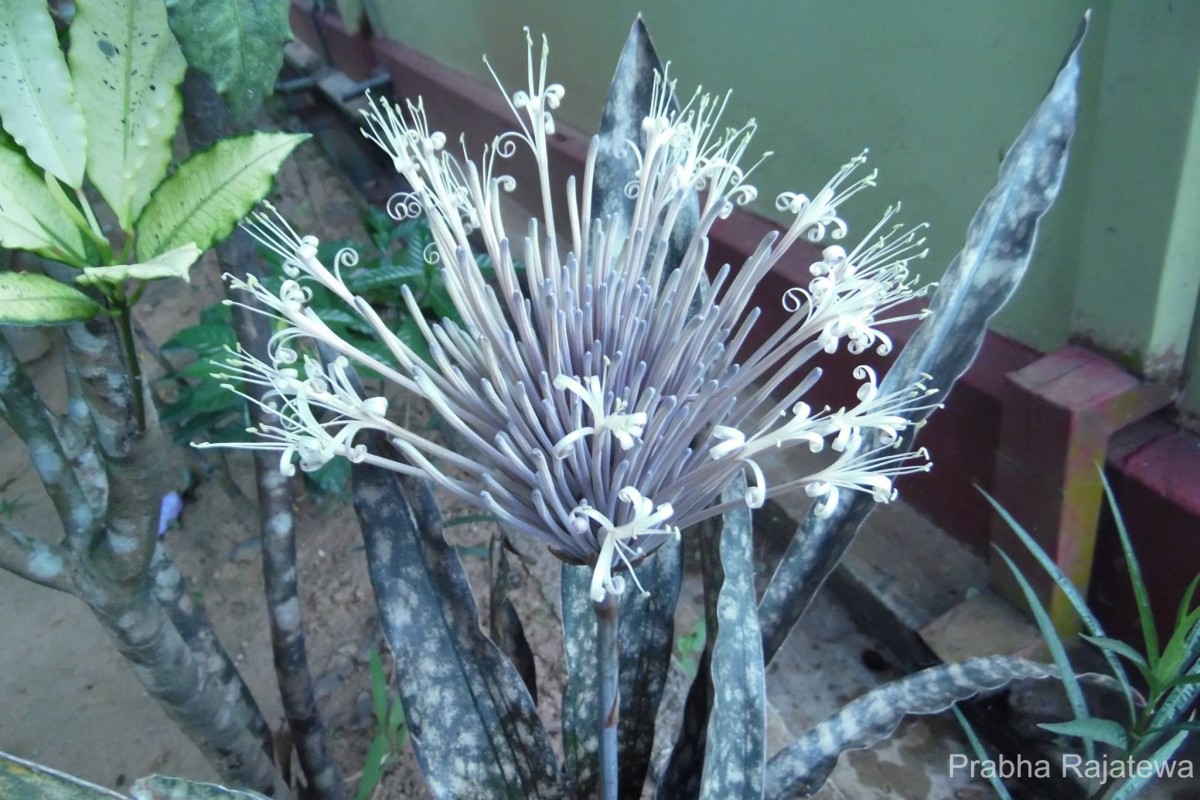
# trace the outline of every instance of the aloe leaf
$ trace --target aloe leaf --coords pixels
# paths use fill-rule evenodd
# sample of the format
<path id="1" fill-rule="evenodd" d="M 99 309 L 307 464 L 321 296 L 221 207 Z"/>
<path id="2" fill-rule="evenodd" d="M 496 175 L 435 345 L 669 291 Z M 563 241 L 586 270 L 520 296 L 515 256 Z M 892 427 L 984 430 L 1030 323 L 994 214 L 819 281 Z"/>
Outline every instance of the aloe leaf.
<path id="1" fill-rule="evenodd" d="M 24 156 L 15 150 L 0 145 L 0 246 L 11 249 L 28 250 L 51 259 L 76 266 L 82 266 L 88 261 L 81 231 L 55 200 L 43 178 L 30 165 Z"/>
<path id="2" fill-rule="evenodd" d="M 1104 639 L 1108 638 L 1102 626 L 1075 585 L 1061 570 L 1017 520 L 993 498 L 985 492 L 981 492 L 987 500 L 1034 557 L 1071 604 L 1084 626 L 1092 636 Z M 1103 648 L 1101 651 L 1113 674 L 1123 687 L 1123 692 L 1129 701 L 1128 708 L 1132 719 L 1137 713 L 1132 699 L 1137 696 L 1124 667 L 1112 652 Z"/>
<path id="3" fill-rule="evenodd" d="M 190 781 L 180 778 L 153 775 L 137 780 L 130 788 L 130 800 L 268 800 L 264 795 L 250 790 L 242 789 L 233 789 L 214 784 Z"/>
<path id="4" fill-rule="evenodd" d="M 99 306 L 79 290 L 41 274 L 0 271 L 0 324 L 19 325 L 34 325 L 57 324 L 91 319 L 100 311 Z"/>
<path id="5" fill-rule="evenodd" d="M 76 100 L 71 79 L 46 2 L 34 0 L 0 0 L 0 118 L 5 129 L 25 151 L 30 160 L 73 188 L 82 187 L 85 167 L 86 133 L 84 116 Z"/>
<path id="6" fill-rule="evenodd" d="M 977 760 L 984 761 L 993 760 L 981 741 L 965 714 L 955 705 L 951 709 L 970 745 Z M 1013 800 L 1011 794 L 1002 781 L 994 771 L 988 771 L 986 778 L 1000 800 Z"/>
<path id="7" fill-rule="evenodd" d="M 1125 751 L 1128 746 L 1128 734 L 1124 726 L 1115 721 L 1096 717 L 1084 717 L 1060 723 L 1042 723 L 1037 726 L 1054 734 L 1076 737 L 1089 742 L 1100 742 Z"/>
<path id="8" fill-rule="evenodd" d="M 127 231 L 150 198 L 151 192 L 165 178 L 171 158 L 172 139 L 183 107 L 179 90 L 188 64 L 170 30 L 162 0 L 79 0 L 71 29 L 71 48 L 68 56 L 77 96 L 87 123 L 87 175 L 115 213 L 122 229 Z"/>
<path id="9" fill-rule="evenodd" d="M 269 97 L 283 61 L 283 45 L 292 38 L 288 16 L 289 0 L 166 0 L 170 25 L 181 45 L 189 66 L 205 74 L 225 100 L 234 119 L 243 122 Z"/>
<path id="10" fill-rule="evenodd" d="M 93 286 L 115 286 L 131 279 L 145 281 L 157 280 L 167 278 L 181 278 L 190 282 L 190 268 L 200 257 L 203 251 L 194 244 L 188 243 L 154 258 L 144 263 L 98 267 L 85 267 L 82 274 L 75 279 L 78 284 Z"/>
<path id="11" fill-rule="evenodd" d="M 733 800 L 737 798 L 762 798 L 764 786 L 766 708 L 765 669 L 758 626 L 754 580 L 751 510 L 743 504 L 725 513 L 723 529 L 718 539 L 722 577 L 717 602 L 716 627 L 710 674 L 713 687 L 713 696 L 707 731 L 707 743 L 700 797 L 704 800 Z M 722 503 L 737 502 L 745 497 L 746 488 L 745 475 L 739 475 L 724 489 Z"/>
<path id="12" fill-rule="evenodd" d="M 353 466 L 354 505 L 365 542 L 369 572 L 385 637 L 395 657 L 396 679 L 414 749 L 433 796 L 447 800 L 470 796 L 537 798 L 560 798 L 565 794 L 554 753 L 521 677 L 494 644 L 480 631 L 478 613 L 464 572 L 453 548 L 443 539 L 440 514 L 427 483 L 367 464 Z M 386 448 L 386 441 L 375 441 L 367 447 Z"/>
<path id="13" fill-rule="evenodd" d="M 125 800 L 123 796 L 107 789 L 41 765 L 0 752 L 0 796 L 9 800 Z"/>
<path id="14" fill-rule="evenodd" d="M 203 251 L 227 237 L 235 226 L 270 190 L 275 175 L 283 161 L 307 135 L 279 133 L 255 133 L 222 140 L 209 149 L 194 154 L 155 190 L 135 225 L 137 258 L 142 262 L 192 242 Z"/>
<path id="15" fill-rule="evenodd" d="M 1079 47 L 1088 22 L 1086 16 L 1051 89 L 1005 156 L 996 184 L 970 222 L 964 249 L 953 259 L 930 302 L 931 317 L 920 326 L 879 385 L 882 393 L 906 389 L 919 381 L 944 398 L 977 355 L 989 321 L 1015 291 L 1030 262 L 1040 220 L 1056 198 L 1066 166 L 1069 143 L 1075 128 L 1078 101 Z M 860 525 L 874 506 L 874 500 L 863 492 L 845 492 L 829 516 L 819 519 L 810 511 L 798 529 L 764 595 L 759 610 L 766 660 L 770 661 L 827 576 L 841 559 Z M 910 447 L 917 428 L 913 425 L 904 432 L 901 447 Z M 877 434 L 863 443 L 869 449 L 879 445 Z"/>
<path id="16" fill-rule="evenodd" d="M 880 740 L 890 737 L 905 716 L 942 713 L 959 701 L 1001 689 L 1015 681 L 1059 677 L 1055 667 L 1017 658 L 994 656 L 930 668 L 877 688 L 848 704 L 828 719 L 811 728 L 767 763 L 765 796 L 769 800 L 788 800 L 812 795 L 823 785 L 844 751 L 869 748 Z"/>
<path id="17" fill-rule="evenodd" d="M 1080 685 L 1066 652 L 1064 644 L 1048 614 L 1031 585 L 1012 560 L 1003 550 L 996 548 L 997 552 L 1006 564 L 1020 588 L 1054 662 L 1061 674 L 1065 693 L 1072 711 L 1077 719 L 1082 719 L 1090 716 Z M 1090 740 L 1085 740 L 1086 756 L 1090 760 L 1094 757 L 1094 746 Z"/>
<path id="18" fill-rule="evenodd" d="M 1119 785 L 1112 791 L 1104 795 L 1105 800 L 1124 800 L 1134 797 L 1155 777 L 1152 770 L 1149 775 L 1143 776 L 1140 772 L 1136 772 L 1127 780 Z M 1183 743 L 1188 735 L 1188 731 L 1181 731 L 1165 743 L 1145 760 L 1154 763 L 1165 762 L 1170 759 Z"/>
<path id="19" fill-rule="evenodd" d="M 1145 654 L 1150 671 L 1154 671 L 1160 655 L 1157 632 L 1149 597 L 1136 555 L 1133 549 L 1130 536 L 1108 481 L 1101 468 L 1097 467 L 1108 504 L 1113 517 L 1133 590 L 1146 649 Z"/>
<path id="20" fill-rule="evenodd" d="M 640 798 L 653 746 L 656 717 L 669 667 L 674 628 L 674 613 L 682 578 L 681 552 L 678 542 L 668 541 L 635 568 L 638 580 L 650 596 L 644 597 L 631 586 L 622 596 L 618 635 L 620 654 L 619 681 L 620 709 L 618 736 L 619 792 L 623 800 Z M 599 788 L 597 722 L 598 679 L 597 674 L 598 636 L 595 612 L 589 595 L 592 567 L 563 565 L 561 586 L 567 677 L 563 700 L 563 742 L 568 772 L 580 797 L 594 796 Z"/>

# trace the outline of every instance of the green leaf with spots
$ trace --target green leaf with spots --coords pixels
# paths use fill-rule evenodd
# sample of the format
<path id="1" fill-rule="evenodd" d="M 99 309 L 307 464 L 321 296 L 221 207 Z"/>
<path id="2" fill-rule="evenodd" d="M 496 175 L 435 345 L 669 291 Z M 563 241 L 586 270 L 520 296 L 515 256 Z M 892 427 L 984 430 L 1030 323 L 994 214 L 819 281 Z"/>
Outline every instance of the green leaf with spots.
<path id="1" fill-rule="evenodd" d="M 99 313 L 99 306 L 77 289 L 40 274 L 11 272 L 0 272 L 0 324 L 21 325 L 40 325 L 65 323 L 89 319 Z"/>
<path id="2" fill-rule="evenodd" d="M 0 752 L 0 796 L 12 800 L 124 800 L 121 795 L 104 788 L 35 763 L 26 761 Z"/>
<path id="3" fill-rule="evenodd" d="M 247 789 L 231 789 L 215 784 L 196 782 L 180 778 L 153 775 L 137 780 L 130 788 L 129 796 L 131 800 L 268 800 L 265 796 Z"/>
<path id="4" fill-rule="evenodd" d="M 149 203 L 135 224 L 138 261 L 148 261 L 158 255 L 192 242 L 203 251 L 227 237 L 236 225 L 270 190 L 275 174 L 286 157 L 307 135 L 279 133 L 256 133 L 223 140 L 206 150 L 194 154 L 154 191 Z"/>
<path id="5" fill-rule="evenodd" d="M 22 153 L 0 143 L 0 246 L 11 249 L 31 251 L 51 259 L 76 266 L 82 266 L 87 262 L 86 251 L 81 232 L 52 196 L 43 177 L 36 172 Z"/>
<path id="6" fill-rule="evenodd" d="M 77 96 L 87 123 L 87 174 L 127 231 L 148 201 L 152 191 L 165 178 L 171 158 L 172 141 L 183 106 L 179 90 L 187 67 L 182 51 L 170 30 L 162 0 L 79 0 L 71 31 L 71 48 L 68 56 Z"/>
<path id="7" fill-rule="evenodd" d="M 84 274 L 77 277 L 75 281 L 81 285 L 94 286 L 117 286 L 130 279 L 149 281 L 167 278 L 179 278 L 190 280 L 189 269 L 199 259 L 203 252 L 193 244 L 189 243 L 154 258 L 144 263 L 98 267 L 84 267 Z"/>
<path id="8" fill-rule="evenodd" d="M 82 187 L 85 166 L 86 138 L 84 117 L 76 100 L 72 83 L 47 6 L 42 0 L 0 0 L 0 118 L 5 129 L 25 151 L 30 160 L 73 188 Z"/>
<path id="9" fill-rule="evenodd" d="M 170 24 L 183 49 L 189 65 L 208 76 L 219 93 L 224 97 L 233 118 L 244 121 L 271 93 L 283 60 L 283 45 L 292 38 L 288 17 L 289 0 L 167 0 Z"/>

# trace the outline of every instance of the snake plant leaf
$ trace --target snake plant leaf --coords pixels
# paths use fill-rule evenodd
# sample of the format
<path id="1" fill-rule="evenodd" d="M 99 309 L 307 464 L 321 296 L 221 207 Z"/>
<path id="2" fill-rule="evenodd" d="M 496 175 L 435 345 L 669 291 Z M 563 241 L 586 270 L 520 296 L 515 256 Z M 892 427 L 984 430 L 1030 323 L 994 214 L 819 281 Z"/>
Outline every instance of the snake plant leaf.
<path id="1" fill-rule="evenodd" d="M 723 529 L 717 541 L 722 578 L 716 604 L 715 638 L 710 669 L 713 693 L 706 738 L 707 742 L 700 797 L 704 800 L 761 799 L 764 787 L 766 710 L 765 668 L 758 625 L 754 576 L 751 510 L 743 504 L 724 513 Z M 722 503 L 736 502 L 746 496 L 745 474 L 739 474 L 723 491 Z"/>
<path id="2" fill-rule="evenodd" d="M 78 0 L 76 15 L 71 26 L 71 46 L 68 59 L 87 126 L 87 175 L 116 215 L 121 228 L 127 231 L 150 198 L 151 192 L 165 178 L 172 154 L 172 141 L 183 106 L 179 89 L 187 67 L 182 51 L 169 28 L 162 0 Z"/>
<path id="3" fill-rule="evenodd" d="M 787 800 L 812 796 L 823 786 L 841 754 L 849 750 L 867 748 L 891 735 L 906 715 L 940 714 L 957 702 L 980 694 L 998 690 L 1015 681 L 1058 677 L 1058 671 L 1052 666 L 1017 658 L 997 656 L 930 668 L 877 688 L 848 704 L 832 716 L 806 732 L 767 762 L 765 796 L 769 800 Z"/>
<path id="4" fill-rule="evenodd" d="M 86 320 L 95 316 L 100 310 L 97 304 L 77 289 L 40 274 L 5 271 L 0 273 L 0 324 L 31 326 L 35 325 L 58 324 Z"/>
<path id="5" fill-rule="evenodd" d="M 104 788 L 52 769 L 48 767 L 21 759 L 0 751 L 0 796 L 9 800 L 124 800 L 123 796 Z"/>
<path id="6" fill-rule="evenodd" d="M 989 321 L 1012 295 L 1030 264 L 1040 220 L 1057 196 L 1066 167 L 1069 144 L 1075 128 L 1078 103 L 1079 48 L 1088 23 L 1086 17 L 1050 90 L 1011 147 L 1002 163 L 996 187 L 988 194 L 969 225 L 965 247 L 952 261 L 930 302 L 931 316 L 918 328 L 880 384 L 880 392 L 898 391 L 920 381 L 944 398 L 977 355 Z M 858 528 L 874 506 L 874 500 L 864 493 L 844 493 L 830 515 L 819 519 L 810 511 L 796 532 L 759 605 L 765 656 L 770 661 L 824 580 L 845 553 Z M 915 425 L 904 432 L 901 447 L 911 447 Z M 864 449 L 880 446 L 876 438 L 864 437 Z"/>
<path id="7" fill-rule="evenodd" d="M 682 561 L 679 543 L 669 539 L 635 569 L 638 579 L 648 596 L 631 589 L 622 594 L 618 630 L 620 656 L 618 686 L 620 700 L 618 730 L 619 797 L 623 800 L 640 799 L 652 755 L 656 719 L 670 665 L 674 628 L 674 614 L 682 578 Z M 592 568 L 584 566 L 563 565 L 561 587 L 567 677 L 563 701 L 563 742 L 567 769 L 579 797 L 595 796 L 599 789 L 597 721 L 598 676 L 596 671 L 598 632 L 590 591 Z"/>
<path id="8" fill-rule="evenodd" d="M 27 250 L 51 259 L 76 266 L 83 266 L 88 261 L 82 233 L 55 200 L 42 176 L 37 173 L 22 153 L 0 143 L 0 247 L 17 250 Z"/>
<path id="9" fill-rule="evenodd" d="M 232 789 L 214 784 L 190 781 L 180 778 L 153 775 L 138 780 L 131 786 L 129 794 L 130 800 L 269 800 L 263 794 L 246 789 Z"/>
<path id="10" fill-rule="evenodd" d="M 627 195 L 625 190 L 630 181 L 635 179 L 639 164 L 630 142 L 642 142 L 642 120 L 650 113 L 655 84 L 665 79 L 665 70 L 655 50 L 647 29 L 639 14 L 633 25 L 622 50 L 607 96 L 596 141 L 596 158 L 593 181 L 590 219 L 610 219 L 625 225 L 631 217 L 635 200 Z M 694 193 L 690 203 L 680 214 L 672 231 L 667 265 L 678 265 L 698 223 L 699 209 L 698 201 Z M 678 112 L 679 104 L 672 90 L 667 102 L 671 109 Z M 628 235 L 628 229 L 617 229 L 617 236 Z"/>
<path id="11" fill-rule="evenodd" d="M 746 637 L 758 644 L 757 618 L 742 606 L 754 607 L 753 568 L 750 552 L 751 516 L 748 507 L 728 511 L 722 519 L 703 522 L 693 539 L 698 542 L 703 580 L 706 639 L 685 703 L 679 733 L 654 795 L 659 800 L 694 800 L 701 797 L 761 797 L 765 751 L 765 673 L 759 647 L 749 644 Z M 722 501 L 735 501 L 744 496 L 745 478 L 739 475 L 725 490 Z M 720 696 L 720 717 L 713 712 Z"/>
<path id="12" fill-rule="evenodd" d="M 620 654 L 618 688 L 620 699 L 618 730 L 619 795 L 624 800 L 639 798 L 648 771 L 657 714 L 669 669 L 674 630 L 674 614 L 682 578 L 681 555 L 677 542 L 665 542 L 636 568 L 636 574 L 648 597 L 630 589 L 622 596 L 618 632 Z M 663 69 L 640 17 L 633 24 L 616 67 L 593 146 L 595 150 L 593 182 L 586 219 L 628 220 L 633 200 L 626 195 L 626 185 L 635 178 L 638 164 L 629 143 L 640 141 L 642 120 L 650 113 L 654 82 Z M 599 690 L 596 674 L 597 625 L 589 593 L 592 569 L 565 565 L 562 572 L 561 592 L 568 673 L 563 702 L 563 737 L 567 768 L 579 796 L 592 796 L 598 792 L 596 705 Z M 678 239 L 688 240 L 695 224 L 695 211 L 690 220 L 681 215 L 672 238 L 672 250 L 665 259 L 669 269 L 678 263 L 683 253 Z"/>
<path id="13" fill-rule="evenodd" d="M 238 222 L 270 191 L 274 177 L 283 161 L 308 135 L 280 133 L 254 133 L 220 140 L 212 147 L 192 155 L 168 178 L 158 186 L 135 225 L 137 259 L 143 262 L 192 242 L 203 251 L 227 237 Z"/>
<path id="14" fill-rule="evenodd" d="M 189 268 L 204 254 L 195 244 L 189 243 L 143 263 L 97 267 L 84 267 L 83 274 L 76 277 L 76 283 L 88 286 L 116 286 L 127 280 L 151 281 L 167 278 L 180 278 L 190 282 Z"/>
<path id="15" fill-rule="evenodd" d="M 86 153 L 86 132 L 84 116 L 76 100 L 73 85 L 46 2 L 28 0 L 0 0 L 0 119 L 4 128 L 25 151 L 30 160 L 72 188 L 80 188 L 83 182 Z"/>
<path id="16" fill-rule="evenodd" d="M 449 800 L 467 797 L 560 798 L 565 795 L 556 758 L 520 674 L 480 629 L 477 609 L 465 574 L 453 548 L 443 539 L 440 514 L 427 483 L 367 464 L 353 465 L 354 504 L 365 542 L 369 572 L 385 637 L 395 657 L 397 683 L 416 755 L 434 798 Z M 377 436 L 367 447 L 386 447 L 386 441 Z"/>
<path id="17" fill-rule="evenodd" d="M 284 44 L 292 39 L 288 15 L 290 0 L 166 0 L 170 25 L 181 45 L 189 66 L 204 73 L 225 100 L 231 115 L 238 122 L 245 121 L 270 95 L 282 64 Z"/>

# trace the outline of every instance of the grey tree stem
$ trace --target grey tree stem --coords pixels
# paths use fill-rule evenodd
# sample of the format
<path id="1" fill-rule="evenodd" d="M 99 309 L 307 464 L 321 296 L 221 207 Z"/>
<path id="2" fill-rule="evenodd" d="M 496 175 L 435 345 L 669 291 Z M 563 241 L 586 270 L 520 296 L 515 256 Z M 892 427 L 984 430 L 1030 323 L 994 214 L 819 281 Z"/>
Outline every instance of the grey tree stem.
<path id="1" fill-rule="evenodd" d="M 345 795 L 344 783 L 332 755 L 324 722 L 317 706 L 306 654 L 305 636 L 297 586 L 296 553 L 290 484 L 279 471 L 278 459 L 266 451 L 254 451 L 264 582 L 271 629 L 273 656 L 282 703 L 302 769 L 315 800 L 342 800 Z M 201 149 L 234 132 L 225 107 L 218 94 L 205 78 L 189 70 L 183 89 L 185 104 L 184 126 L 192 149 Z M 235 304 L 232 310 L 238 341 L 252 355 L 269 362 L 267 346 L 271 333 L 269 321 Z M 216 249 L 221 272 L 250 273 L 256 260 L 253 244 L 244 231 L 238 230 Z M 268 421 L 253 402 L 249 410 L 253 423 Z M 246 392 L 261 399 L 263 388 L 247 384 Z"/>

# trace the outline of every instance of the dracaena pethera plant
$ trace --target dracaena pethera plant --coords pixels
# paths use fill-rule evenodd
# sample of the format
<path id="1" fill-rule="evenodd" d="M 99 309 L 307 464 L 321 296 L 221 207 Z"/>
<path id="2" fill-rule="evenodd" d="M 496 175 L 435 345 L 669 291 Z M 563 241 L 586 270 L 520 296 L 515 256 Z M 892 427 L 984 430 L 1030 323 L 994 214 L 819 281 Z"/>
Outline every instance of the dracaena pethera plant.
<path id="1" fill-rule="evenodd" d="M 455 496 L 495 515 L 511 529 L 543 541 L 566 562 L 593 565 L 592 599 L 622 592 L 627 575 L 667 537 L 726 508 L 713 502 L 735 473 L 749 473 L 745 502 L 754 509 L 771 496 L 802 490 L 830 509 L 844 490 L 866 492 L 882 503 L 895 497 L 894 477 L 930 467 L 925 454 L 894 449 L 911 416 L 935 402 L 921 383 L 883 394 L 870 367 L 858 367 L 858 404 L 837 409 L 815 408 L 803 400 L 821 375 L 808 364 L 821 351 L 888 352 L 892 344 L 881 328 L 905 315 L 892 309 L 924 291 L 909 271 L 909 261 L 924 255 L 921 227 L 894 225 L 892 210 L 853 247 L 830 243 L 811 269 L 812 281 L 779 299 L 792 314 L 751 353 L 742 347 L 760 313 L 748 304 L 755 285 L 798 242 L 842 241 L 848 234 L 839 206 L 874 182 L 875 173 L 862 174 L 864 155 L 854 158 L 814 195 L 783 193 L 775 205 L 793 218 L 784 233 L 768 235 L 745 264 L 722 267 L 710 281 L 705 266 L 711 225 L 756 195 L 746 158 L 756 124 L 724 127 L 725 101 L 697 93 L 679 109 L 671 80 L 660 77 L 636 142 L 637 177 L 624 188 L 631 213 L 597 218 L 591 205 L 598 140 L 592 142 L 581 183 L 569 182 L 564 198 L 552 193 L 547 145 L 564 88 L 546 81 L 546 46 L 537 62 L 530 42 L 528 87 L 507 97 L 519 127 L 494 139 L 478 159 L 447 146 L 447 136 L 431 128 L 420 101 L 402 107 L 373 101 L 363 133 L 387 152 L 412 189 L 392 198 L 388 208 L 397 219 L 425 214 L 433 233 L 436 258 L 462 321 L 427 325 L 408 287 L 399 288 L 430 346 L 428 363 L 392 332 L 371 307 L 345 287 L 339 271 L 357 258 L 345 249 L 327 265 L 317 258 L 317 238 L 297 233 L 271 209 L 255 214 L 247 229 L 282 258 L 288 279 L 274 292 L 252 277 L 229 277 L 284 325 L 273 338 L 270 364 L 241 351 L 230 360 L 230 376 L 271 387 L 267 405 L 277 422 L 254 430 L 259 440 L 243 446 L 279 450 L 281 471 L 314 470 L 339 456 L 429 478 Z M 462 454 L 388 419 L 386 398 L 364 395 L 346 373 L 355 364 L 368 367 L 431 405 L 472 447 Z M 373 329 L 399 367 L 383 362 L 339 338 L 307 306 L 312 282 L 336 294 Z M 516 184 L 502 169 L 523 150 L 536 162 L 543 212 L 519 232 L 504 229 L 500 198 Z M 755 457 L 771 447 L 833 451 L 828 465 L 813 474 L 768 481 Z M 699 214 L 683 247 L 671 248 L 677 225 L 698 196 Z M 366 428 L 384 432 L 395 449 L 372 452 L 355 440 Z M 471 240 L 481 241 L 496 270 L 494 284 L 481 271 Z M 302 351 L 317 341 L 341 354 L 328 364 Z M 556 227 L 555 202 L 567 203 L 568 231 Z M 876 450 L 859 446 L 868 428 L 881 432 Z"/>

